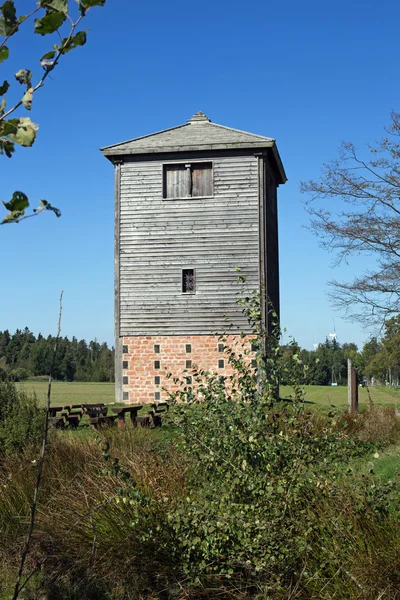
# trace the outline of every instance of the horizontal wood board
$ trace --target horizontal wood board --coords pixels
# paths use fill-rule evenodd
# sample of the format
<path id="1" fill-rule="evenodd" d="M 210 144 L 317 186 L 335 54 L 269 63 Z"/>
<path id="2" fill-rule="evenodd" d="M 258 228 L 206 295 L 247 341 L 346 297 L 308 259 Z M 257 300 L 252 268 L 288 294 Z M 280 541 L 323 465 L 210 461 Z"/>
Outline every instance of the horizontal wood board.
<path id="1" fill-rule="evenodd" d="M 250 289 L 258 289 L 258 175 L 257 158 L 253 156 L 222 157 L 213 160 L 213 196 L 182 199 L 163 199 L 163 163 L 158 161 L 128 162 L 121 165 L 119 234 L 120 239 L 119 282 L 120 290 L 119 309 L 120 335 L 210 334 L 225 331 L 232 323 L 234 330 L 248 331 L 249 327 L 240 307 L 236 303 L 240 288 L 235 267 L 240 267 Z M 194 268 L 196 272 L 196 294 L 187 295 L 181 294 L 181 272 L 182 268 Z"/>

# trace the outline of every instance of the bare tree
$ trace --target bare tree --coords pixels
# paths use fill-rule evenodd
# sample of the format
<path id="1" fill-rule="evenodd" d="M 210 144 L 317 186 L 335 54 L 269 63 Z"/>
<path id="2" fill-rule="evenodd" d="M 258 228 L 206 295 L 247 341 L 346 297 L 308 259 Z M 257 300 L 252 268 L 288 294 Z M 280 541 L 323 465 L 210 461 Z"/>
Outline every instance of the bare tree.
<path id="1" fill-rule="evenodd" d="M 370 268 L 349 282 L 329 281 L 334 306 L 351 320 L 360 320 L 366 325 L 382 325 L 385 319 L 400 312 L 400 113 L 392 112 L 389 126 L 385 128 L 386 134 L 376 145 L 368 147 L 368 157 L 364 160 L 352 143 L 343 143 L 338 158 L 324 166 L 319 180 L 301 183 L 301 192 L 309 195 L 307 207 L 311 217 L 311 229 L 320 238 L 322 247 L 334 252 L 336 256 L 335 264 L 346 262 L 350 256 L 363 254 L 370 257 Z"/>

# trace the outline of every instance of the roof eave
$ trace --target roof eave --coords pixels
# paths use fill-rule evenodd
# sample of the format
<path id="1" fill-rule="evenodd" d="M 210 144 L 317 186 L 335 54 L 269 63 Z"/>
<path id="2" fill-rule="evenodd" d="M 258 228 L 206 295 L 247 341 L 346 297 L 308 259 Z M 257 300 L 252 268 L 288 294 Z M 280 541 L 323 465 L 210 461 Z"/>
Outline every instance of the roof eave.
<path id="1" fill-rule="evenodd" d="M 274 140 L 268 141 L 263 141 L 258 142 L 228 143 L 207 144 L 180 145 L 153 147 L 147 148 L 143 146 L 137 149 L 133 148 L 120 147 L 120 148 L 112 147 L 106 147 L 99 150 L 107 157 L 126 155 L 124 156 L 135 155 L 162 154 L 167 153 L 191 151 L 238 149 L 267 148 L 272 148 L 275 144 Z"/>
<path id="2" fill-rule="evenodd" d="M 120 160 L 125 156 L 135 156 L 185 152 L 196 151 L 230 150 L 243 149 L 271 149 L 280 178 L 279 184 L 283 184 L 288 180 L 274 139 L 270 140 L 263 140 L 252 142 L 229 144 L 216 144 L 190 145 L 154 147 L 136 149 L 132 148 L 110 146 L 99 149 L 103 155 L 112 162 Z"/>
<path id="3" fill-rule="evenodd" d="M 285 184 L 287 180 L 287 177 L 280 156 L 276 143 L 275 142 L 272 146 L 272 150 L 276 165 L 277 170 L 279 174 L 280 178 L 279 184 Z"/>

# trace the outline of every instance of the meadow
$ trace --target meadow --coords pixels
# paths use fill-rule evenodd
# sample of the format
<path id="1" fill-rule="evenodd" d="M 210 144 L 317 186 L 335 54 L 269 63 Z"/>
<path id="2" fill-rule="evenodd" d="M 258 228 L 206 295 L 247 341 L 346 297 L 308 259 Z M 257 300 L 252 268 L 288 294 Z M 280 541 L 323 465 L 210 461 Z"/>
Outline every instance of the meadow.
<path id="1" fill-rule="evenodd" d="M 55 405 L 62 404 L 93 403 L 102 402 L 107 404 L 115 402 L 114 383 L 80 382 L 69 382 L 53 381 L 52 386 L 51 403 Z M 343 409 L 347 404 L 347 386 L 334 387 L 326 386 L 313 386 L 309 385 L 304 387 L 306 401 L 318 405 L 326 407 L 333 406 Z M 378 406 L 393 406 L 400 410 L 400 390 L 387 387 L 369 387 L 372 401 Z M 47 381 L 41 380 L 29 380 L 17 385 L 29 392 L 34 392 L 40 405 L 45 405 L 47 394 Z M 369 401 L 367 389 L 359 387 L 359 400 L 360 408 L 367 408 Z M 293 391 L 289 386 L 280 386 L 280 398 L 289 398 Z"/>
<path id="2" fill-rule="evenodd" d="M 52 381 L 51 404 L 54 405 L 88 403 L 113 403 L 115 398 L 114 392 L 115 388 L 115 383 L 81 382 L 72 382 Z M 45 406 L 47 399 L 47 393 L 48 383 L 44 380 L 28 380 L 17 384 L 20 389 L 23 388 L 29 393 L 34 392 L 40 405 Z"/>

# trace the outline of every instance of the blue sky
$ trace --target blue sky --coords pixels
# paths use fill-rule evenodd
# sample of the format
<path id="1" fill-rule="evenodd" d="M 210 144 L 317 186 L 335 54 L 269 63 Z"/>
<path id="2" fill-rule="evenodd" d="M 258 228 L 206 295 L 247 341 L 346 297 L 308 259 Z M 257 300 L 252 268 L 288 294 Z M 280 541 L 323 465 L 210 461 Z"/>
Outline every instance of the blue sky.
<path id="1" fill-rule="evenodd" d="M 341 140 L 351 140 L 361 147 L 380 138 L 392 108 L 399 110 L 400 80 L 398 76 L 400 3 L 390 0 L 354 2 L 281 1 L 257 0 L 245 4 L 236 0 L 205 0 L 201 2 L 108 0 L 105 7 L 91 10 L 83 27 L 89 29 L 87 45 L 69 54 L 35 97 L 30 117 L 41 126 L 33 149 L 18 148 L 12 160 L 0 156 L 1 174 L 0 199 L 7 200 L 16 188 L 26 192 L 33 203 L 43 197 L 62 210 L 61 220 L 48 215 L 0 228 L 2 283 L 0 298 L 0 330 L 28 327 L 35 333 L 49 334 L 56 331 L 59 292 L 64 289 L 63 334 L 113 343 L 113 168 L 99 151 L 100 147 L 184 123 L 195 111 L 202 110 L 216 123 L 276 138 L 289 181 L 279 189 L 281 296 L 282 325 L 304 347 L 311 348 L 314 341 L 323 341 L 335 324 L 339 342 L 354 341 L 360 345 L 369 335 L 359 324 L 348 324 L 333 311 L 326 296 L 328 280 L 352 277 L 364 265 L 360 259 L 346 267 L 332 269 L 332 260 L 307 228 L 308 219 L 299 190 L 299 181 L 317 177 L 323 162 L 335 157 Z M 0 66 L 3 79 L 23 67 L 38 71 L 37 60 L 56 41 L 32 35 L 27 26 L 10 46 L 12 58 Z M 20 13 L 34 6 L 33 0 L 16 0 Z"/>

